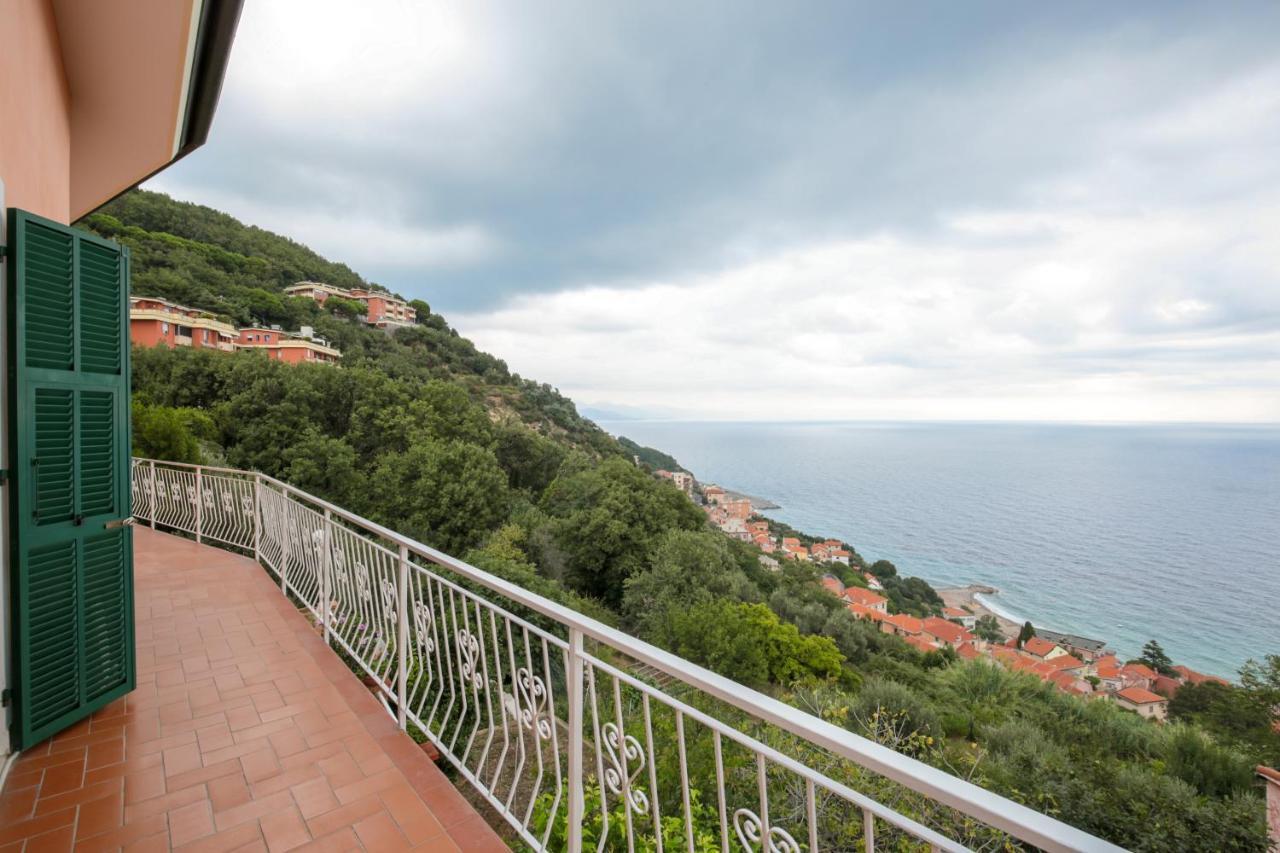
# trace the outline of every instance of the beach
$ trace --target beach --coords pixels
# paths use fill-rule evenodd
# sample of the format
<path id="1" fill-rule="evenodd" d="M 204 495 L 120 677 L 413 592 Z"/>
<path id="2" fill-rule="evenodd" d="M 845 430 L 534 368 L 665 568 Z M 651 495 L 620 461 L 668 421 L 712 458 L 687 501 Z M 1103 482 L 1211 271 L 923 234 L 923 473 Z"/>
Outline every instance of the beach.
<path id="1" fill-rule="evenodd" d="M 963 587 L 937 588 L 936 591 L 943 600 L 946 606 L 967 610 L 979 618 L 989 615 L 996 618 L 1003 633 L 1008 637 L 1017 635 L 1021 625 L 1007 618 L 983 604 L 978 596 L 998 594 L 998 590 L 990 586 L 978 584 L 971 584 Z"/>

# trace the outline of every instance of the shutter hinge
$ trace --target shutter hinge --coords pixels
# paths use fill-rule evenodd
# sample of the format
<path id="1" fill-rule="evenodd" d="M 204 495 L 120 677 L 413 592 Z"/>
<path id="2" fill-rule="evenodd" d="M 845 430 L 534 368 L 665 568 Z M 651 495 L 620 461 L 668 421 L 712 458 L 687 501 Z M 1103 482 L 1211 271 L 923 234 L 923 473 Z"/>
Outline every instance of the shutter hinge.
<path id="1" fill-rule="evenodd" d="M 0 485 L 7 484 L 9 477 L 9 473 L 8 469 L 0 468 Z"/>
<path id="2" fill-rule="evenodd" d="M 13 690 L 8 688 L 7 688 L 0 692 L 0 707 L 8 707 L 12 704 L 13 696 Z"/>
<path id="3" fill-rule="evenodd" d="M 7 256 L 7 246 L 3 244 L 0 244 L 0 258 L 3 258 Z"/>

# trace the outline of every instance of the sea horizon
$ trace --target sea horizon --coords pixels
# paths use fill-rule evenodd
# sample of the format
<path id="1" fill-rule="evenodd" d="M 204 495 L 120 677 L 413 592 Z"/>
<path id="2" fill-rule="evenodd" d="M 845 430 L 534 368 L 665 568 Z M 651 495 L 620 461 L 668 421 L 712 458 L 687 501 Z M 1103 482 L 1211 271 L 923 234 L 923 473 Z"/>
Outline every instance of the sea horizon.
<path id="1" fill-rule="evenodd" d="M 1280 424 L 1245 422 L 1103 422 L 858 420 L 722 421 L 679 419 L 599 420 L 601 427 L 671 455 L 701 480 L 779 503 L 763 513 L 811 534 L 842 538 L 869 560 L 891 559 L 903 574 L 920 576 L 938 588 L 985 584 L 1001 590 L 982 602 L 1001 615 L 1056 631 L 1096 637 L 1124 657 L 1136 656 L 1146 639 L 1157 639 L 1178 663 L 1231 679 L 1246 659 L 1280 651 L 1280 618 L 1263 603 L 1280 599 L 1279 532 L 1265 522 L 1280 512 Z"/>

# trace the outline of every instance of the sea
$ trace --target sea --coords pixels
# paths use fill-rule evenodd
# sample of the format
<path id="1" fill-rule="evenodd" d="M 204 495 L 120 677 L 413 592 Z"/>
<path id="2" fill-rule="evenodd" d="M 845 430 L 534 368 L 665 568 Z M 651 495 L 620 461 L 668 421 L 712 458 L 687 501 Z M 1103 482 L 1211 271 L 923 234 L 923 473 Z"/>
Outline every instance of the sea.
<path id="1" fill-rule="evenodd" d="M 700 480 L 770 500 L 781 507 L 764 513 L 808 533 L 847 540 L 868 560 L 890 559 L 902 574 L 922 577 L 938 588 L 980 583 L 999 589 L 983 602 L 1009 619 L 1104 640 L 1123 657 L 1136 656 L 1146 640 L 1157 639 L 1175 662 L 1230 679 L 1247 659 L 1280 653 L 1280 426 L 987 424 L 983 423 L 749 423 L 601 420 L 604 429 L 671 454 Z"/>

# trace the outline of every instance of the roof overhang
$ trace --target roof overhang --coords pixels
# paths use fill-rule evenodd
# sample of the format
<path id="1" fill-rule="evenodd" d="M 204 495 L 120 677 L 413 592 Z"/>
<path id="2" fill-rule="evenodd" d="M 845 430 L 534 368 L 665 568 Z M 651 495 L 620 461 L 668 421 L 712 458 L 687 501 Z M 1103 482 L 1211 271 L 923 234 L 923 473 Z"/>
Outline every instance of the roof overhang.
<path id="1" fill-rule="evenodd" d="M 120 195 L 205 143 L 218 101 L 243 0 L 131 0 L 127 3 L 104 3 L 79 0 L 52 0 L 70 104 L 71 156 L 70 216 L 74 221 Z"/>

